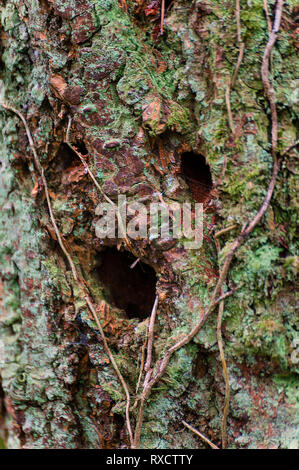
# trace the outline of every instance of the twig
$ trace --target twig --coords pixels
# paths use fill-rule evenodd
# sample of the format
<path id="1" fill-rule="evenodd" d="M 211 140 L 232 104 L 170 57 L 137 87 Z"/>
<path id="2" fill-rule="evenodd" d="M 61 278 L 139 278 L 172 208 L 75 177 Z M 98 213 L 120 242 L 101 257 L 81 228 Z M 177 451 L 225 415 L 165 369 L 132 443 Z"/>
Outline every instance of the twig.
<path id="1" fill-rule="evenodd" d="M 238 289 L 239 288 L 234 288 L 220 296 L 216 301 L 216 305 L 220 303 L 220 302 L 224 300 L 235 293 Z"/>
<path id="2" fill-rule="evenodd" d="M 229 125 L 233 136 L 235 133 L 235 129 L 232 116 L 230 100 L 230 96 L 231 88 L 234 88 L 236 81 L 237 75 L 242 62 L 244 53 L 245 45 L 242 41 L 241 31 L 240 8 L 240 0 L 236 0 L 236 7 L 235 11 L 237 26 L 237 41 L 239 45 L 239 52 L 236 66 L 233 74 L 232 79 L 229 77 L 227 85 L 225 94 L 225 98 L 228 116 Z"/>
<path id="3" fill-rule="evenodd" d="M 71 269 L 75 282 L 78 282 L 78 274 L 72 259 L 70 255 L 66 249 L 63 242 L 61 238 L 60 232 L 56 223 L 56 221 L 53 212 L 51 203 L 47 184 L 43 169 L 41 169 L 41 176 L 45 192 L 48 208 L 52 224 L 60 246 L 70 265 Z"/>
<path id="4" fill-rule="evenodd" d="M 131 244 L 126 235 L 126 232 L 118 206 L 106 195 L 102 188 L 97 181 L 94 175 L 90 169 L 87 163 L 84 159 L 82 155 L 78 151 L 72 144 L 69 139 L 69 136 L 72 119 L 70 116 L 67 129 L 65 142 L 71 149 L 79 158 L 99 192 L 100 192 L 105 199 L 116 211 L 117 216 L 119 225 L 121 229 L 121 232 L 128 247 L 135 255 L 135 252 Z"/>
<path id="5" fill-rule="evenodd" d="M 234 88 L 235 86 L 237 76 L 243 59 L 245 47 L 245 44 L 242 42 L 240 45 L 240 47 L 237 62 L 234 73 L 232 79 L 231 87 Z"/>
<path id="6" fill-rule="evenodd" d="M 155 300 L 152 310 L 148 330 L 147 356 L 146 363 L 144 369 L 146 373 L 143 386 L 143 391 L 140 398 L 140 402 L 138 415 L 136 425 L 134 439 L 134 448 L 138 448 L 140 443 L 141 429 L 143 420 L 144 404 L 146 397 L 144 392 L 147 388 L 152 372 L 151 366 L 152 354 L 153 343 L 154 329 L 155 320 L 157 311 L 158 303 L 159 298 L 157 294 Z"/>
<path id="7" fill-rule="evenodd" d="M 138 379 L 136 387 L 136 395 L 138 392 L 142 376 L 144 369 L 145 353 L 147 342 L 147 336 L 142 347 L 141 359 L 139 376 Z M 137 399 L 136 402 L 135 402 L 133 407 L 134 409 L 136 404 L 137 406 L 137 401 L 138 401 Z"/>
<path id="8" fill-rule="evenodd" d="M 88 305 L 89 309 L 90 309 L 98 327 L 103 340 L 104 346 L 107 354 L 115 370 L 123 388 L 125 392 L 126 396 L 126 423 L 130 439 L 131 447 L 133 443 L 133 435 L 130 422 L 130 394 L 126 383 L 121 373 L 110 349 L 103 329 L 96 312 L 89 298 L 86 295 L 85 300 Z"/>
<path id="9" fill-rule="evenodd" d="M 231 83 L 231 79 L 229 76 L 228 80 L 225 94 L 225 98 L 228 115 L 229 126 L 231 130 L 232 134 L 235 134 L 235 130 L 232 116 L 230 100 L 230 91 Z"/>
<path id="10" fill-rule="evenodd" d="M 209 444 L 211 448 L 215 449 L 219 449 L 219 447 L 218 447 L 213 443 L 206 437 L 196 429 L 185 421 L 183 419 L 182 424 L 190 430 L 197 435 L 207 443 Z"/>
<path id="11" fill-rule="evenodd" d="M 269 13 L 268 7 L 267 0 L 263 0 L 263 7 L 264 9 L 267 22 L 268 32 L 269 36 L 270 36 L 272 28 L 272 24 Z M 272 52 L 270 55 L 269 62 L 270 60 L 269 69 L 272 70 L 273 70 L 273 61 Z"/>
<path id="12" fill-rule="evenodd" d="M 46 180 L 43 169 L 41 166 L 35 147 L 30 130 L 25 118 L 21 112 L 12 106 L 1 102 L 0 104 L 3 108 L 12 112 L 16 114 L 21 120 L 23 122 L 29 143 L 31 149 L 34 157 L 34 163 L 37 170 L 40 175 L 44 188 L 51 220 L 57 237 L 58 242 L 62 250 L 68 261 L 71 268 L 74 279 L 78 282 L 77 272 L 71 257 L 67 251 L 64 245 L 58 228 L 56 222 L 52 209 Z"/>
<path id="13" fill-rule="evenodd" d="M 150 369 L 151 365 L 152 354 L 153 340 L 154 330 L 154 326 L 156 315 L 158 304 L 158 295 L 156 295 L 154 304 L 152 310 L 149 324 L 148 333 L 147 357 L 147 358 L 145 366 L 145 370 L 147 373 Z"/>
<path id="14" fill-rule="evenodd" d="M 284 157 L 288 152 L 294 148 L 299 145 L 299 140 L 296 141 L 285 149 L 282 153 L 282 157 Z"/>
<path id="15" fill-rule="evenodd" d="M 188 334 L 176 343 L 166 351 L 163 358 L 157 366 L 156 374 L 152 377 L 143 393 L 144 401 L 150 393 L 152 388 L 160 378 L 163 374 L 168 364 L 169 360 L 173 353 L 185 345 L 188 344 L 199 331 L 205 322 L 209 314 L 216 306 L 222 299 L 220 296 L 217 300 L 213 299 L 208 307 L 205 311 L 201 316 L 199 321 Z M 216 287 L 214 291 L 215 293 Z"/>
<path id="16" fill-rule="evenodd" d="M 69 139 L 69 134 L 72 121 L 72 117 L 69 117 L 68 126 L 67 128 L 65 142 L 76 155 L 78 156 L 82 163 L 85 169 L 88 173 L 94 184 L 98 190 L 103 196 L 107 202 L 111 204 L 114 208 L 116 205 L 105 193 L 101 187 L 98 183 L 95 177 L 81 154 L 72 144 Z"/>
<path id="17" fill-rule="evenodd" d="M 221 300 L 219 303 L 217 323 L 217 337 L 218 347 L 221 359 L 222 366 L 224 379 L 225 383 L 225 399 L 222 417 L 221 435 L 222 437 L 222 448 L 227 448 L 227 435 L 226 430 L 227 420 L 227 416 L 229 408 L 230 391 L 229 378 L 224 351 L 222 336 L 222 321 L 224 309 L 224 300 Z M 219 259 L 220 247 L 220 243 L 218 239 L 214 236 L 215 244 L 217 249 L 218 257 Z M 222 296 L 223 294 L 223 286 L 221 289 Z"/>
<path id="18" fill-rule="evenodd" d="M 236 13 L 237 31 L 237 41 L 239 45 L 239 52 L 237 62 L 234 73 L 232 78 L 231 87 L 234 88 L 239 69 L 241 65 L 244 53 L 245 48 L 245 44 L 242 41 L 241 30 L 240 9 L 240 0 L 236 0 L 236 8 L 235 15 Z"/>
<path id="19" fill-rule="evenodd" d="M 85 301 L 92 314 L 95 321 L 100 331 L 103 341 L 105 350 L 108 356 L 125 392 L 127 400 L 126 407 L 126 422 L 131 444 L 133 443 L 133 436 L 130 421 L 129 411 L 130 409 L 130 396 L 129 391 L 115 360 L 111 352 L 104 332 L 95 310 L 86 292 L 79 275 L 70 255 L 64 245 L 53 212 L 46 179 L 44 175 L 44 171 L 40 163 L 35 147 L 29 127 L 24 116 L 15 108 L 7 104 L 0 102 L 0 104 L 5 109 L 14 112 L 23 122 L 31 149 L 34 157 L 34 162 L 43 182 L 47 203 L 50 216 L 58 242 L 70 265 L 73 276 L 75 281 L 81 290 Z"/>
<path id="20" fill-rule="evenodd" d="M 5 109 L 10 111 L 14 113 L 20 118 L 24 125 L 27 136 L 34 158 L 34 162 L 37 169 L 40 175 L 41 175 L 42 171 L 42 168 L 40 164 L 34 144 L 29 127 L 28 126 L 25 118 L 21 112 L 12 106 L 3 102 L 0 102 L 0 105 Z"/>
<path id="21" fill-rule="evenodd" d="M 217 238 L 226 233 L 236 228 L 237 226 L 237 224 L 234 224 L 230 226 L 219 231 L 214 234 L 214 238 Z"/>
<path id="22" fill-rule="evenodd" d="M 219 302 L 219 307 L 217 323 L 217 339 L 222 365 L 225 384 L 225 399 L 222 417 L 222 426 L 221 430 L 222 440 L 222 448 L 226 449 L 227 445 L 227 435 L 226 430 L 227 420 L 227 416 L 229 408 L 230 392 L 229 378 L 226 361 L 225 357 L 222 336 L 222 320 L 224 309 L 224 301 Z"/>
<path id="23" fill-rule="evenodd" d="M 275 101 L 275 94 L 274 89 L 269 79 L 269 59 L 271 55 L 273 47 L 277 39 L 277 36 L 280 26 L 282 11 L 284 0 L 277 0 L 275 13 L 275 17 L 273 27 L 267 44 L 265 50 L 262 63 L 261 71 L 261 75 L 265 94 L 270 104 L 272 123 L 272 130 L 271 134 L 272 146 L 272 155 L 275 163 L 277 159 L 276 152 L 277 148 L 278 130 L 277 113 Z"/>
<path id="24" fill-rule="evenodd" d="M 161 7 L 161 16 L 160 31 L 161 35 L 163 34 L 164 30 L 164 24 L 165 8 L 165 0 L 162 0 Z"/>
<path id="25" fill-rule="evenodd" d="M 142 348 L 142 354 L 139 377 L 136 388 L 136 394 L 138 391 L 143 371 L 147 372 L 150 370 L 152 351 L 153 340 L 154 326 L 156 314 L 158 303 L 158 296 L 156 296 L 153 308 L 151 314 L 151 316 L 146 340 Z M 147 360 L 144 368 L 144 362 L 145 350 L 147 344 Z M 136 403 L 138 400 L 137 398 Z"/>
<path id="26" fill-rule="evenodd" d="M 225 397 L 221 423 L 221 434 L 222 448 L 225 449 L 227 445 L 226 424 L 227 416 L 229 405 L 230 388 L 229 387 L 229 378 L 226 363 L 224 352 L 223 342 L 222 337 L 222 320 L 224 308 L 224 302 L 222 299 L 219 303 L 218 311 L 217 326 L 217 340 L 222 366 L 223 374 L 225 385 Z M 216 237 L 214 237 L 215 243 L 217 249 L 218 257 L 219 259 L 220 248 L 220 244 Z M 223 297 L 223 287 L 221 287 L 221 293 Z M 219 237 L 219 231 L 218 234 Z"/>
<path id="27" fill-rule="evenodd" d="M 265 12 L 267 23 L 269 36 L 271 34 L 272 26 L 271 19 L 270 19 L 268 7 L 267 0 L 263 0 L 263 7 Z"/>
<path id="28" fill-rule="evenodd" d="M 235 11 L 237 26 L 237 37 L 238 43 L 240 43 L 242 42 L 241 35 L 241 29 L 240 12 L 240 1 L 238 0 L 236 0 L 236 11 Z"/>
<path id="29" fill-rule="evenodd" d="M 138 258 L 130 265 L 130 269 L 133 269 L 137 264 L 140 260 L 140 258 Z"/>

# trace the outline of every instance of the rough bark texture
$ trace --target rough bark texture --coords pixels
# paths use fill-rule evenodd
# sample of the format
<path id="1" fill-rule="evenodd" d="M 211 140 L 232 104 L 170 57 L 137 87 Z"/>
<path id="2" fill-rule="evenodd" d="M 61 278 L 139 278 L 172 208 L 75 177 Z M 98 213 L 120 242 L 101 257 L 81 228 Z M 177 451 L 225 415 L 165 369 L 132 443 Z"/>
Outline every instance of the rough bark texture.
<path id="1" fill-rule="evenodd" d="M 164 32 L 160 34 L 160 2 L 103 0 L 1 0 L 1 22 L 2 84 L 6 101 L 21 111 L 27 119 L 49 187 L 54 214 L 65 243 L 94 300 L 112 352 L 134 398 L 149 316 L 115 307 L 99 273 L 102 265 L 107 283 L 116 278 L 123 269 L 95 235 L 96 207 L 103 198 L 91 181 L 78 157 L 65 143 L 68 121 L 71 116 L 70 140 L 83 155 L 105 193 L 116 203 L 118 194 L 126 194 L 128 201 L 199 201 L 207 186 L 197 187 L 188 171 L 182 176 L 181 156 L 185 151 L 204 156 L 210 168 L 214 187 L 205 203 L 204 243 L 200 250 L 185 250 L 181 241 L 133 240 L 134 254 L 156 271 L 159 300 L 153 350 L 155 361 L 164 356 L 166 349 L 191 329 L 209 301 L 223 259 L 244 223 L 252 218 L 262 202 L 271 174 L 271 115 L 259 72 L 269 33 L 262 0 L 241 1 L 241 29 L 245 50 L 234 88 L 230 92 L 231 120 L 225 98 L 229 78 L 233 76 L 239 51 L 234 1 L 166 1 Z M 3 444 L 10 448 L 116 448 L 129 446 L 125 417 L 125 394 L 103 347 L 103 340 L 71 275 L 70 268 L 58 244 L 23 125 L 15 113 L 1 109 L 0 216 L 0 422 Z M 228 288 L 239 287 L 235 294 L 224 301 L 223 337 L 230 378 L 231 398 L 228 419 L 228 445 L 232 448 L 298 448 L 298 358 L 292 348 L 298 335 L 298 318 L 295 313 L 295 277 L 298 264 L 295 241 L 296 207 L 295 148 L 283 160 L 273 200 L 265 217 L 236 255 L 228 279 Z M 175 353 L 166 371 L 146 402 L 141 438 L 142 448 L 203 448 L 207 445 L 182 425 L 184 419 L 221 447 L 221 422 L 225 388 L 216 335 L 217 315 L 215 311 L 192 342 Z M 296 4 L 291 0 L 284 3 L 281 28 L 272 56 L 272 75 L 278 113 L 280 153 L 295 141 L 298 118 L 296 100 Z M 146 306 L 152 300 L 151 281 L 135 281 Z M 234 224 L 235 228 L 219 237 L 221 251 L 218 259 L 213 233 Z M 273 22 L 274 1 L 269 1 L 269 15 Z M 127 295 L 120 280 L 120 300 Z M 130 412 L 133 426 L 136 418 L 136 408 Z"/>

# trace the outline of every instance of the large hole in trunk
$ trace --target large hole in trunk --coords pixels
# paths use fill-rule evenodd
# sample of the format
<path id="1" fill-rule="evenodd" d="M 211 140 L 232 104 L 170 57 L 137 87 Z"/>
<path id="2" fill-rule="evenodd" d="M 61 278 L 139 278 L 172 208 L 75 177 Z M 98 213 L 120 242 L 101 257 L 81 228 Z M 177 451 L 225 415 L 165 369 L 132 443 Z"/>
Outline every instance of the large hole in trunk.
<path id="1" fill-rule="evenodd" d="M 212 177 L 209 165 L 206 163 L 206 159 L 203 155 L 192 152 L 186 152 L 181 155 L 181 171 L 184 176 L 187 183 L 189 187 L 193 197 L 196 201 L 201 203 L 205 201 L 209 198 L 213 185 Z"/>
<path id="2" fill-rule="evenodd" d="M 118 251 L 116 248 L 106 247 L 99 255 L 97 271 L 100 281 L 104 288 L 104 295 L 107 301 L 119 308 L 124 310 L 129 318 L 139 318 L 141 321 L 150 315 L 154 302 L 156 294 L 156 284 L 157 280 L 155 270 L 151 267 L 143 262 L 139 261 L 131 268 L 136 259 L 129 251 Z"/>

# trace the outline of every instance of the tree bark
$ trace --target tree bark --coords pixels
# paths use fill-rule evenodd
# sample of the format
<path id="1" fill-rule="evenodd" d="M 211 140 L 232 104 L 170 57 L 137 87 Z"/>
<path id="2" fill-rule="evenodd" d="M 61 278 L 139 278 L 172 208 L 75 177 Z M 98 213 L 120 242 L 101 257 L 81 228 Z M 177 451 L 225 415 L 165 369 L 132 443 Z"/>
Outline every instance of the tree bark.
<path id="1" fill-rule="evenodd" d="M 298 411 L 298 318 L 295 312 L 296 271 L 298 267 L 296 236 L 296 146 L 285 152 L 297 139 L 298 107 L 296 103 L 295 63 L 298 51 L 296 15 L 298 11 L 291 0 L 283 3 L 281 25 L 267 65 L 273 103 L 263 85 L 261 67 L 275 13 L 275 3 L 255 0 L 251 2 L 188 1 L 108 0 L 1 0 L 1 35 L 0 258 L 0 445 L 9 448 L 126 448 L 131 447 L 181 449 L 209 447 L 209 443 L 190 430 L 182 421 L 197 429 L 215 445 L 236 448 L 298 448 L 299 439 L 295 416 Z M 132 203 L 204 203 L 203 245 L 198 249 L 186 249 L 185 238 L 131 238 L 100 239 L 97 235 L 100 203 L 117 204 L 119 195 Z M 265 197 L 273 167 L 273 105 L 277 114 L 278 130 L 277 155 L 280 169 L 268 211 L 236 252 L 219 295 L 232 291 L 222 302 L 223 316 L 217 331 L 217 305 L 193 339 L 175 351 L 150 393 L 142 395 L 143 388 L 157 372 L 168 350 L 192 330 L 208 307 L 226 257 L 245 225 L 249 227 Z M 227 420 L 227 437 L 223 435 L 223 411 L 227 390 L 218 346 L 220 328 L 229 377 L 230 399 Z M 156 311 L 150 314 L 157 294 Z"/>

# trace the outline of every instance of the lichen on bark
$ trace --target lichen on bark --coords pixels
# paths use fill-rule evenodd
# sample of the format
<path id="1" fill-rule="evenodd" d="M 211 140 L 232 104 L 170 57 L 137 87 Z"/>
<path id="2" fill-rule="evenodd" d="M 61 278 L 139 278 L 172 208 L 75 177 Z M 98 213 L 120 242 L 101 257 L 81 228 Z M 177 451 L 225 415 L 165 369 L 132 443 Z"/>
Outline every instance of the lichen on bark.
<path id="1" fill-rule="evenodd" d="M 196 192 L 190 191 L 180 169 L 181 156 L 185 151 L 204 156 L 212 175 L 213 189 L 205 206 L 204 243 L 200 250 L 185 250 L 182 241 L 133 240 L 134 254 L 156 271 L 159 306 L 155 328 L 154 357 L 157 361 L 180 336 L 188 333 L 209 302 L 222 262 L 243 225 L 254 216 L 264 198 L 272 168 L 270 139 L 271 115 L 259 72 L 268 36 L 267 21 L 261 0 L 241 2 L 241 21 L 244 55 L 235 86 L 229 91 L 234 133 L 230 130 L 226 98 L 227 84 L 234 71 L 239 52 L 234 2 L 175 0 L 166 12 L 163 35 L 159 35 L 159 11 L 154 22 L 145 13 L 150 1 L 127 2 L 127 9 L 115 0 L 5 0 L 1 5 L 2 98 L 25 114 L 49 187 L 54 215 L 66 245 L 93 298 L 111 349 L 133 397 L 136 387 L 148 320 L 130 316 L 112 303 L 98 275 L 98 268 L 105 245 L 95 236 L 96 207 L 103 198 L 92 184 L 81 161 L 66 143 L 67 126 L 71 117 L 70 140 L 83 156 L 106 195 L 116 203 L 119 194 L 126 195 L 128 201 L 192 201 Z M 1 109 L 0 186 L 0 299 L 0 422 L 4 444 L 10 448 L 117 448 L 130 446 L 125 419 L 126 396 L 106 354 L 100 332 L 85 303 L 57 242 L 24 128 L 16 115 Z M 295 291 L 298 262 L 295 228 L 297 214 L 295 148 L 283 159 L 273 198 L 268 212 L 236 255 L 226 284 L 237 291 L 225 301 L 223 324 L 224 347 L 230 376 L 231 400 L 228 418 L 228 442 L 230 448 L 298 448 L 298 365 L 292 359 L 292 345 L 298 336 Z M 217 444 L 221 446 L 221 420 L 224 398 L 224 384 L 216 334 L 216 316 L 214 312 L 192 342 L 176 352 L 147 401 L 141 437 L 141 448 L 201 448 L 207 445 L 183 427 L 182 420 L 189 422 Z M 271 69 L 278 113 L 280 154 L 295 141 L 299 110 L 296 101 L 296 7 L 294 1 L 285 1 L 278 40 L 272 54 Z M 219 259 L 212 234 L 229 226 L 235 227 L 220 238 L 221 248 Z M 274 1 L 267 2 L 272 20 Z M 133 423 L 137 416 L 133 408 L 131 418 Z"/>

